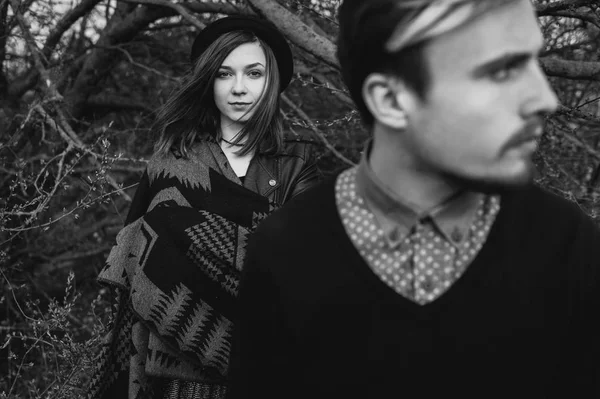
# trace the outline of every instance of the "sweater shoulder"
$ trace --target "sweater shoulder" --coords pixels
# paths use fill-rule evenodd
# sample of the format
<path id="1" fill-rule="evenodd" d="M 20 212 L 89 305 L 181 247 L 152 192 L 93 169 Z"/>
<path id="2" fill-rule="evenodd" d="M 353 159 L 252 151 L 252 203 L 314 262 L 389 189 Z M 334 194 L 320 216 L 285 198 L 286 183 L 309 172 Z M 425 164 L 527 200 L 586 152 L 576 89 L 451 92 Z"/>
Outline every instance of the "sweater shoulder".
<path id="1" fill-rule="evenodd" d="M 508 196 L 508 205 L 523 212 L 541 219 L 550 219 L 555 222 L 568 223 L 576 223 L 588 217 L 576 203 L 536 185 L 535 185 Z"/>
<path id="2" fill-rule="evenodd" d="M 519 230 L 524 234 L 538 234 L 544 237 L 547 242 L 555 241 L 560 242 L 577 240 L 582 237 L 587 237 L 598 236 L 600 230 L 596 222 L 587 214 L 582 209 L 578 204 L 537 185 L 502 196 L 501 208 L 505 208 L 503 214 L 513 227 L 520 226 Z"/>

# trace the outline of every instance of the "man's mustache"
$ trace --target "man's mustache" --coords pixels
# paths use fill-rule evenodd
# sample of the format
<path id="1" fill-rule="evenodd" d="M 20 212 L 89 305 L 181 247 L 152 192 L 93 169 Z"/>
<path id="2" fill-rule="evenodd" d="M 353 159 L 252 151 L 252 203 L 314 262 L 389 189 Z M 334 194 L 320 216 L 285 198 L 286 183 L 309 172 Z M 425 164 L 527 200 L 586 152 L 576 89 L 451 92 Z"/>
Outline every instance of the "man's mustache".
<path id="1" fill-rule="evenodd" d="M 537 141 L 541 136 L 543 132 L 543 119 L 540 117 L 535 117 L 527 122 L 524 127 L 515 134 L 505 143 L 501 149 L 501 154 L 503 154 L 509 150 L 513 148 L 518 147 L 527 142 L 533 141 Z"/>

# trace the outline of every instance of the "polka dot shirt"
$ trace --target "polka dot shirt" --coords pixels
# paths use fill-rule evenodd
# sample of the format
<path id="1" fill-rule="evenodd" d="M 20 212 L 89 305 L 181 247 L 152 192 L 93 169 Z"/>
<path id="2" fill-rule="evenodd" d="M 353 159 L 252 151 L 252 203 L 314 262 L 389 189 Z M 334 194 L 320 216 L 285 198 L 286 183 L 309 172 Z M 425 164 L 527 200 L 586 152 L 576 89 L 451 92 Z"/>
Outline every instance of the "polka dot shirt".
<path id="1" fill-rule="evenodd" d="M 500 207 L 499 197 L 479 195 L 473 205 L 472 213 L 473 217 L 467 220 L 465 237 L 456 227 L 449 235 L 444 233 L 434 221 L 434 217 L 421 217 L 411 226 L 401 226 L 405 229 L 392 229 L 385 235 L 381 224 L 369 207 L 362 196 L 357 193 L 357 167 L 345 171 L 338 176 L 335 189 L 337 207 L 347 234 L 358 251 L 372 270 L 386 284 L 404 297 L 422 305 L 434 301 L 450 288 L 464 272 L 483 246 Z M 406 231 L 405 235 L 398 235 L 398 230 Z"/>

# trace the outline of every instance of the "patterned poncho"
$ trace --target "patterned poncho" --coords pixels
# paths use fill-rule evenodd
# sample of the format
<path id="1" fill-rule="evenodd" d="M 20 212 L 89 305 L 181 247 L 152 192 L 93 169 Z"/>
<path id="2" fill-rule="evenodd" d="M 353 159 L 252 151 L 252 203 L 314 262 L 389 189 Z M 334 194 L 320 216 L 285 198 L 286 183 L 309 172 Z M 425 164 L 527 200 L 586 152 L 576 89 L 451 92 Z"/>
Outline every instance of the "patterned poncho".
<path id="1" fill-rule="evenodd" d="M 277 207 L 266 198 L 244 187 L 224 160 L 224 156 L 216 142 L 204 141 L 194 147 L 188 157 L 175 154 L 153 158 L 149 163 L 129 213 L 128 224 L 122 229 L 98 279 L 116 287 L 118 299 L 114 324 L 101 353 L 98 369 L 90 385 L 89 398 L 146 398 L 165 396 L 165 381 L 196 381 L 195 389 L 207 392 L 196 392 L 192 397 L 223 397 L 237 292 L 247 238 L 261 220 Z"/>

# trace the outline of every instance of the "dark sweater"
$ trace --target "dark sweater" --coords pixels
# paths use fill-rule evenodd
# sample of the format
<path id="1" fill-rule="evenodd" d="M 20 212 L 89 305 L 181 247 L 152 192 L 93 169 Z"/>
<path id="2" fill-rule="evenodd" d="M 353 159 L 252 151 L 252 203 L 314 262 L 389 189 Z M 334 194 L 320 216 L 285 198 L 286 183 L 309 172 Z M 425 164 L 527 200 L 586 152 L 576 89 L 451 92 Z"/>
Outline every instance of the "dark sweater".
<path id="1" fill-rule="evenodd" d="M 294 199 L 262 223 L 250 242 L 240 294 L 241 309 L 238 316 L 230 371 L 231 381 L 229 398 L 342 398 L 433 397 L 438 394 L 461 397 L 550 398 L 600 398 L 600 233 L 596 225 L 573 204 L 535 187 L 503 194 L 500 211 L 484 247 L 459 281 L 433 303 L 422 306 L 407 300 L 382 283 L 362 259 L 347 237 L 338 215 L 334 197 L 334 181 L 330 180 Z"/>

